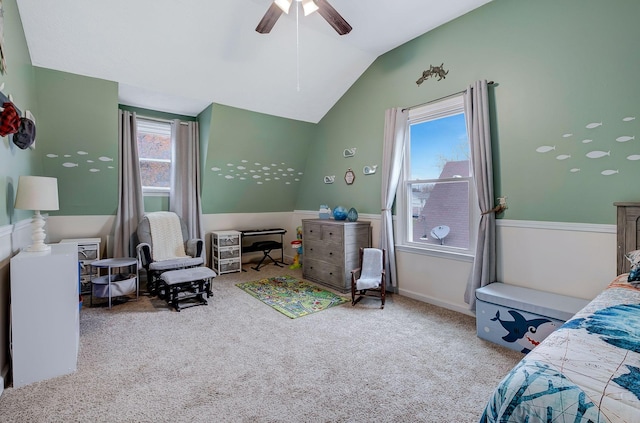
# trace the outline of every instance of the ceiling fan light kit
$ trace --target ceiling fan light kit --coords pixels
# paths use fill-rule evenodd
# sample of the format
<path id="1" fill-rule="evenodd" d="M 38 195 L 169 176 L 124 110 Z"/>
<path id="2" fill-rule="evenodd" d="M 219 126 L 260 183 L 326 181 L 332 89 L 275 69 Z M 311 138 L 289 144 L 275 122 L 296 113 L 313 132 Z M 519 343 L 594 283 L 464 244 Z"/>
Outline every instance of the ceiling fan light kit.
<path id="1" fill-rule="evenodd" d="M 353 29 L 340 14 L 329 4 L 327 0 L 294 0 L 302 4 L 304 15 L 306 16 L 317 11 L 334 29 L 340 35 L 346 35 Z M 282 13 L 288 13 L 293 2 L 293 0 L 274 0 L 256 28 L 256 32 L 264 34 L 269 33 Z"/>

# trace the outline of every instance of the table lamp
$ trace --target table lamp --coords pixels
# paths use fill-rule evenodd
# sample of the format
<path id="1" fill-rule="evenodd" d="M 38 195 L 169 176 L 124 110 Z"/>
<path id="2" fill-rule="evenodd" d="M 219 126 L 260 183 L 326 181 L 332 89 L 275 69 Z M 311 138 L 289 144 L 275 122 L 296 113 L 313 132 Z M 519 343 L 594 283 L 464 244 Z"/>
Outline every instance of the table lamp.
<path id="1" fill-rule="evenodd" d="M 57 178 L 33 176 L 19 176 L 18 186 L 15 204 L 15 209 L 32 210 L 35 212 L 31 223 L 32 233 L 32 244 L 24 251 L 35 252 L 44 252 L 50 250 L 50 247 L 44 243 L 46 236 L 44 229 L 45 223 L 44 219 L 40 213 L 41 210 L 59 210 Z"/>

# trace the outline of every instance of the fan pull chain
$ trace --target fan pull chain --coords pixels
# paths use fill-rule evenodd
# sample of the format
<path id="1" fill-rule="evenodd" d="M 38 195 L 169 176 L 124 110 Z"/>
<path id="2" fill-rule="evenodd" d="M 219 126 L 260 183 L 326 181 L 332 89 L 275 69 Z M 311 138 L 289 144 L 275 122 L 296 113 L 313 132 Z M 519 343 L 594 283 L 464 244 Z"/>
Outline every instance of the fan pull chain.
<path id="1" fill-rule="evenodd" d="M 297 92 L 300 92 L 300 76 L 299 43 L 299 7 L 297 3 L 296 6 L 296 68 L 297 88 Z"/>

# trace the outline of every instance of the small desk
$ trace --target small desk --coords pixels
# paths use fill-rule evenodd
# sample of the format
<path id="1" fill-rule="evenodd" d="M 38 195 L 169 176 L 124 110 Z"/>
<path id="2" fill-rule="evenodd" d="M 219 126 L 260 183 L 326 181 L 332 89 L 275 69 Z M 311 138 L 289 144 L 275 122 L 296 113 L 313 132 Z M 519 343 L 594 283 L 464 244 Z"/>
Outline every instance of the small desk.
<path id="1" fill-rule="evenodd" d="M 107 275 L 93 277 L 91 281 L 91 300 L 90 304 L 93 305 L 93 296 L 103 298 L 107 297 L 110 310 L 112 306 L 112 297 L 126 295 L 136 292 L 136 301 L 139 297 L 139 276 L 137 259 L 132 257 L 125 258 L 112 258 L 93 261 L 90 265 L 94 267 L 98 268 L 98 274 L 100 269 L 107 269 Z M 130 266 L 135 266 L 135 275 L 127 273 L 125 277 L 121 278 L 122 274 L 112 273 L 115 269 L 132 267 Z"/>
<path id="2" fill-rule="evenodd" d="M 273 228 L 269 229 L 256 229 L 240 230 L 243 241 L 245 237 L 263 236 L 270 235 L 280 235 L 280 242 L 281 258 L 280 263 L 285 264 L 284 259 L 284 246 L 283 237 L 286 232 L 286 230 L 282 228 Z M 263 248 L 259 244 L 261 242 L 256 242 L 251 245 L 247 246 L 242 245 L 242 253 L 249 252 L 264 252 Z M 255 270 L 258 270 L 262 261 L 267 257 L 267 253 L 265 255 Z M 273 261 L 277 264 L 278 262 Z"/>

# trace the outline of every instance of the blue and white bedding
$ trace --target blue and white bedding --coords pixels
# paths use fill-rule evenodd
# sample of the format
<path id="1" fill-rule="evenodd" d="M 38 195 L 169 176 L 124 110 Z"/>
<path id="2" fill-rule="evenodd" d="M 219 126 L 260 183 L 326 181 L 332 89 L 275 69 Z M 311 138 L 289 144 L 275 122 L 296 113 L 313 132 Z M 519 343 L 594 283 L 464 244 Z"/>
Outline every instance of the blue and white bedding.
<path id="1" fill-rule="evenodd" d="M 486 407 L 480 422 L 537 423 L 640 422 L 640 290 L 627 283 L 627 273 L 619 276 L 599 295 L 584 308 L 524 357 L 501 382 L 494 392 Z"/>

